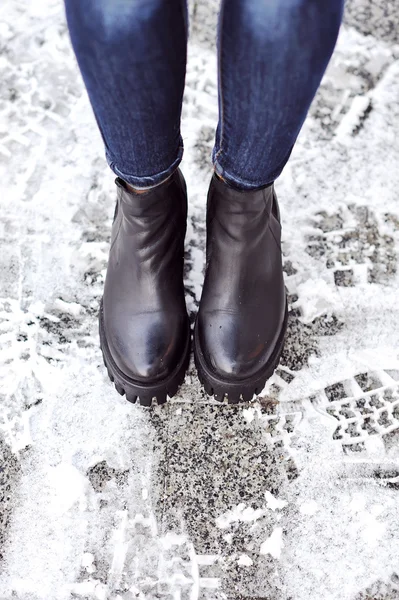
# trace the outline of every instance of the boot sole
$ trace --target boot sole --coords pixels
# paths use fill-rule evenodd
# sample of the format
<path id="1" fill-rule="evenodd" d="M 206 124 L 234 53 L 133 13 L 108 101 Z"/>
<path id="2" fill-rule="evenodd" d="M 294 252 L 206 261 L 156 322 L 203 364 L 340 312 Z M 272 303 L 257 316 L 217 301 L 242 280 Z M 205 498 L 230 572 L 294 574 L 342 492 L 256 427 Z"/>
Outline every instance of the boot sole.
<path id="1" fill-rule="evenodd" d="M 228 404 L 235 404 L 251 401 L 254 395 L 261 393 L 268 379 L 270 379 L 279 363 L 284 344 L 288 318 L 288 308 L 286 303 L 285 316 L 279 338 L 269 361 L 261 371 L 250 378 L 240 381 L 230 381 L 220 378 L 209 370 L 205 362 L 204 356 L 200 346 L 196 326 L 194 330 L 194 357 L 199 379 L 207 394 L 214 397 L 218 402 L 223 402 L 226 397 Z"/>
<path id="2" fill-rule="evenodd" d="M 115 388 L 120 395 L 125 395 L 127 400 L 134 404 L 138 402 L 141 406 L 151 407 L 153 403 L 158 405 L 166 403 L 168 395 L 170 399 L 176 394 L 180 386 L 184 381 L 190 358 L 190 349 L 191 335 L 189 323 L 187 319 L 187 329 L 186 344 L 183 355 L 180 361 L 173 372 L 165 379 L 152 384 L 147 384 L 136 381 L 122 372 L 116 364 L 111 355 L 106 338 L 104 327 L 103 310 L 103 304 L 101 300 L 99 320 L 100 347 L 102 352 L 104 364 L 107 370 L 109 377 Z"/>

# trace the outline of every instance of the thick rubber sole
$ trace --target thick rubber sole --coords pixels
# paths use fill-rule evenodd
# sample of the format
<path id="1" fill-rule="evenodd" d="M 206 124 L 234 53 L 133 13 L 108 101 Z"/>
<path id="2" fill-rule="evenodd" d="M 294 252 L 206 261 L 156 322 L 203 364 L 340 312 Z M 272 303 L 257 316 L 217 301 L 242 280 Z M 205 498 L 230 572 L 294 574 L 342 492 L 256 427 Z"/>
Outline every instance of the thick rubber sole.
<path id="1" fill-rule="evenodd" d="M 136 381 L 122 372 L 116 364 L 111 355 L 106 338 L 104 327 L 103 312 L 103 304 L 101 301 L 99 319 L 100 347 L 102 352 L 104 364 L 107 370 L 109 378 L 114 384 L 115 388 L 120 395 L 125 395 L 127 400 L 132 403 L 138 403 L 143 406 L 150 407 L 154 404 L 165 404 L 167 397 L 171 398 L 176 394 L 180 386 L 184 381 L 190 358 L 191 342 L 191 334 L 189 322 L 187 320 L 187 328 L 186 343 L 182 357 L 172 373 L 165 379 L 152 384 L 148 384 Z"/>
<path id="2" fill-rule="evenodd" d="M 203 353 L 200 346 L 196 326 L 194 330 L 194 357 L 199 379 L 207 394 L 222 402 L 227 399 L 228 404 L 235 404 L 251 401 L 254 395 L 260 394 L 265 386 L 267 381 L 273 374 L 279 363 L 284 344 L 288 318 L 288 308 L 286 304 L 285 317 L 280 335 L 272 355 L 269 361 L 260 372 L 250 378 L 239 381 L 233 381 L 220 378 L 217 374 L 210 371 L 205 361 Z"/>

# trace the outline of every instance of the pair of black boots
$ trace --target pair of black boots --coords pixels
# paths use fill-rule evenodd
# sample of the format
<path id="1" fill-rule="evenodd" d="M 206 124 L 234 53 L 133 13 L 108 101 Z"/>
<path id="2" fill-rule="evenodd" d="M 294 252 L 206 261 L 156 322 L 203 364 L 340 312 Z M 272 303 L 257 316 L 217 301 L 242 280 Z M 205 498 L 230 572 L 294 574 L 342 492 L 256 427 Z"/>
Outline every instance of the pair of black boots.
<path id="1" fill-rule="evenodd" d="M 186 231 L 187 205 L 186 184 L 178 169 L 166 182 L 142 194 L 132 193 L 121 179 L 117 179 L 118 193 L 104 293 L 100 313 L 100 339 L 105 364 L 117 390 L 133 403 L 139 398 L 142 405 L 150 406 L 154 398 L 160 403 L 173 396 L 184 379 L 190 358 L 191 334 L 185 301 L 183 281 L 184 241 Z M 220 401 L 226 397 L 230 403 L 250 400 L 253 395 L 260 392 L 278 364 L 283 345 L 287 319 L 286 296 L 284 287 L 280 244 L 281 234 L 279 211 L 273 185 L 254 191 L 240 191 L 229 186 L 214 175 L 208 192 L 206 271 L 200 307 L 194 328 L 194 355 L 199 377 L 207 392 Z"/>

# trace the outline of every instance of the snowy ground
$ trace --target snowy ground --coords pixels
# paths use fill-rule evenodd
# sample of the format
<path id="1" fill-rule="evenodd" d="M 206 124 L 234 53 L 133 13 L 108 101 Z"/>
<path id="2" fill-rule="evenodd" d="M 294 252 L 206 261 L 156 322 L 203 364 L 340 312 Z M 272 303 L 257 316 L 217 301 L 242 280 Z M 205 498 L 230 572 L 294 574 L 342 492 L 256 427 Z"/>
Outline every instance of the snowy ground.
<path id="1" fill-rule="evenodd" d="M 179 396 L 167 405 L 149 411 L 129 404 L 114 391 L 105 374 L 98 345 L 97 312 L 105 272 L 114 196 L 113 176 L 105 166 L 101 143 L 73 57 L 59 0 L 3 0 L 0 9 L 0 352 L 0 600 L 138 599 L 203 600 L 399 600 L 399 324 L 398 291 L 399 205 L 399 10 L 393 1 L 350 1 L 338 47 L 290 162 L 277 186 L 282 210 L 286 283 L 290 296 L 290 328 L 282 364 L 263 394 L 252 405 L 235 407 L 216 404 L 202 393 L 192 366 Z M 193 317 L 200 297 L 204 253 L 205 194 L 210 175 L 209 157 L 217 115 L 214 40 L 216 1 L 203 0 L 193 13 L 183 125 L 186 153 L 182 168 L 187 178 L 190 198 L 186 276 L 188 305 Z"/>

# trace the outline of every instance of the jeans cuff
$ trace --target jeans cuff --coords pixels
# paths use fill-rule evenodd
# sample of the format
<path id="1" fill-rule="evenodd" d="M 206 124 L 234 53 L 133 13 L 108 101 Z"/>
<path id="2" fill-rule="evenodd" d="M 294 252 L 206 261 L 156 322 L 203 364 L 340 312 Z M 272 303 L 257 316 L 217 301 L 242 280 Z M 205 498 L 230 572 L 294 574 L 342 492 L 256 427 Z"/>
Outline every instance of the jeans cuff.
<path id="1" fill-rule="evenodd" d="M 263 173 L 263 180 L 251 181 L 232 174 L 222 166 L 221 161 L 223 157 L 222 153 L 214 150 L 212 158 L 215 171 L 219 177 L 229 183 L 233 186 L 243 190 L 254 190 L 266 187 L 274 182 L 281 174 L 285 166 L 288 161 L 292 151 L 291 147 L 288 154 L 280 164 L 274 167 L 273 170 Z"/>
<path id="2" fill-rule="evenodd" d="M 148 176 L 139 177 L 126 173 L 119 169 L 115 162 L 108 152 L 106 150 L 106 159 L 109 166 L 116 175 L 134 187 L 142 190 L 149 189 L 162 183 L 168 179 L 178 167 L 182 159 L 183 153 L 183 146 L 179 146 L 177 157 L 175 160 L 167 169 L 161 172 Z"/>
<path id="3" fill-rule="evenodd" d="M 247 191 L 254 190 L 266 187 L 272 183 L 276 179 L 274 178 L 269 181 L 265 182 L 250 182 L 235 176 L 227 172 L 222 166 L 218 160 L 215 160 L 214 164 L 214 168 L 217 175 L 224 181 L 232 186 L 232 187 Z"/>

